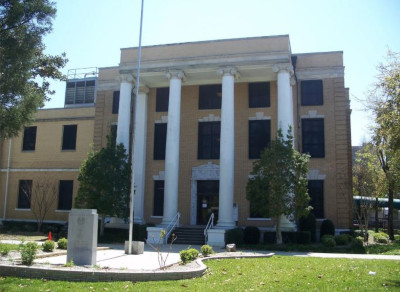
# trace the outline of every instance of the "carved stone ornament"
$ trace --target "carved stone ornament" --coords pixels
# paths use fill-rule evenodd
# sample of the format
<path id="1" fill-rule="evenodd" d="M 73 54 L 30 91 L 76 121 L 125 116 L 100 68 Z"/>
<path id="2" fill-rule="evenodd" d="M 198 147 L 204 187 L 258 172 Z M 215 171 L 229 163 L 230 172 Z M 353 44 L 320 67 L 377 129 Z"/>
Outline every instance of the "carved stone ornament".
<path id="1" fill-rule="evenodd" d="M 294 67 L 290 64 L 283 63 L 281 64 L 274 64 L 272 68 L 275 73 L 279 73 L 281 71 L 285 71 L 289 73 L 291 76 L 294 73 L 293 68 Z"/>
<path id="2" fill-rule="evenodd" d="M 227 67 L 220 67 L 217 71 L 217 75 L 220 76 L 230 75 L 235 77 L 235 79 L 238 79 L 240 77 L 240 73 L 238 71 L 236 67 L 232 67 L 231 66 Z"/>
<path id="3" fill-rule="evenodd" d="M 133 83 L 134 79 L 132 75 L 130 74 L 120 74 L 117 78 L 117 80 L 121 83 Z"/>
<path id="4" fill-rule="evenodd" d="M 183 71 L 181 70 L 170 70 L 166 73 L 166 77 L 169 79 L 175 78 L 178 79 L 185 80 L 186 77 Z"/>

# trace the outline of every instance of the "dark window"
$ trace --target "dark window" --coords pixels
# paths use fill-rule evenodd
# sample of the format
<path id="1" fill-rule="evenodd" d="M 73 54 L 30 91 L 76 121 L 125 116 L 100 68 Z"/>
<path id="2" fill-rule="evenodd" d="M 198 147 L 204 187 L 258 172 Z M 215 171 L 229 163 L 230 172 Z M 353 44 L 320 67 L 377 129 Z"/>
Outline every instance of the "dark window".
<path id="1" fill-rule="evenodd" d="M 32 180 L 20 180 L 19 183 L 19 190 L 18 203 L 17 208 L 22 209 L 30 209 L 31 204 L 30 203 L 31 198 L 32 194 Z"/>
<path id="2" fill-rule="evenodd" d="M 164 160 L 165 158 L 166 145 L 167 129 L 167 123 L 156 123 L 155 125 L 154 138 L 154 152 L 153 159 L 156 160 Z"/>
<path id="3" fill-rule="evenodd" d="M 222 88 L 221 84 L 216 84 L 218 85 L 203 85 L 199 86 L 199 109 L 221 109 L 222 95 Z"/>
<path id="4" fill-rule="evenodd" d="M 323 85 L 322 80 L 309 80 L 307 81 L 302 81 L 301 84 L 301 105 L 307 106 L 308 105 L 323 105 Z"/>
<path id="5" fill-rule="evenodd" d="M 313 208 L 311 212 L 315 215 L 316 218 L 321 219 L 319 218 L 324 218 L 324 195 L 323 180 L 309 180 L 308 183 L 308 187 L 309 193 L 311 200 L 310 199 L 310 204 Z"/>
<path id="6" fill-rule="evenodd" d="M 112 110 L 112 114 L 118 114 L 119 110 L 120 93 L 120 91 L 114 91 L 113 94 L 113 99 Z"/>
<path id="7" fill-rule="evenodd" d="M 154 183 L 154 193 L 153 212 L 153 216 L 163 216 L 164 196 L 164 181 L 162 180 L 155 180 Z"/>
<path id="8" fill-rule="evenodd" d="M 35 126 L 31 127 L 26 127 L 24 130 L 23 142 L 23 146 L 22 150 L 27 151 L 31 151 L 35 150 L 36 139 L 37 127 Z"/>
<path id="9" fill-rule="evenodd" d="M 307 153 L 311 155 L 311 157 L 318 158 L 325 157 L 324 136 L 324 119 L 302 119 L 302 139 L 303 153 Z"/>
<path id="10" fill-rule="evenodd" d="M 76 148 L 76 143 L 77 129 L 77 125 L 64 125 L 63 137 L 62 150 L 75 150 Z"/>
<path id="11" fill-rule="evenodd" d="M 249 83 L 249 107 L 252 108 L 266 107 L 270 107 L 270 83 L 268 82 L 259 82 L 255 83 Z"/>
<path id="12" fill-rule="evenodd" d="M 114 146 L 116 145 L 117 131 L 117 125 L 115 124 L 116 125 L 111 125 L 110 128 L 110 137 L 112 145 Z"/>
<path id="13" fill-rule="evenodd" d="M 73 187 L 73 180 L 60 180 L 59 185 L 59 195 L 58 206 L 58 210 L 70 210 L 72 207 Z"/>
<path id="14" fill-rule="evenodd" d="M 166 112 L 168 111 L 169 97 L 169 88 L 167 87 L 165 88 L 157 88 L 156 95 L 156 112 Z"/>
<path id="15" fill-rule="evenodd" d="M 253 121 L 249 121 L 249 159 L 259 159 L 261 156 L 261 152 L 269 145 L 270 141 L 270 120 L 255 120 Z"/>
<path id="16" fill-rule="evenodd" d="M 216 122 L 199 122 L 198 133 L 198 159 L 219 159 L 220 153 L 220 122 L 218 121 Z"/>

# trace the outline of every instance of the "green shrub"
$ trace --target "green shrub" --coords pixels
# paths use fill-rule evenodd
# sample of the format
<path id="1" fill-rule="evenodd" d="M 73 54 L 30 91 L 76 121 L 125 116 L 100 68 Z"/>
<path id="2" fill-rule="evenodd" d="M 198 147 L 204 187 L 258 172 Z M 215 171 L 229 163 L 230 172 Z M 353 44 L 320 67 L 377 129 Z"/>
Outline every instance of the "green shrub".
<path id="1" fill-rule="evenodd" d="M 383 232 L 381 232 L 373 234 L 373 238 L 375 242 L 387 244 L 389 241 L 389 235 Z"/>
<path id="2" fill-rule="evenodd" d="M 244 233 L 244 243 L 249 244 L 259 244 L 260 240 L 260 231 L 258 227 L 252 226 L 247 226 L 244 230 L 243 235 Z"/>
<path id="3" fill-rule="evenodd" d="M 341 234 L 339 235 L 338 235 L 334 237 L 336 244 L 337 245 L 341 246 L 342 245 L 347 245 L 351 239 L 351 237 L 349 240 L 349 235 L 347 234 Z"/>
<path id="4" fill-rule="evenodd" d="M 198 257 L 199 253 L 196 249 L 192 248 L 191 249 L 187 249 L 180 251 L 180 258 L 183 263 L 184 264 L 188 263 L 192 261 Z"/>
<path id="5" fill-rule="evenodd" d="M 275 244 L 276 242 L 276 233 L 274 232 L 264 232 L 263 241 L 264 244 Z"/>
<path id="6" fill-rule="evenodd" d="M 63 250 L 67 249 L 68 241 L 66 238 L 62 238 L 58 240 L 57 245 L 59 249 L 65 249 Z"/>
<path id="7" fill-rule="evenodd" d="M 288 232 L 281 232 L 282 236 L 282 240 L 284 244 L 291 243 L 296 244 L 297 242 L 297 232 L 290 231 Z"/>
<path id="8" fill-rule="evenodd" d="M 351 247 L 354 248 L 363 248 L 363 237 L 356 237 L 358 238 L 353 238 L 351 242 Z"/>
<path id="9" fill-rule="evenodd" d="M 296 233 L 296 240 L 298 244 L 310 244 L 311 242 L 311 235 L 310 231 L 300 231 Z"/>
<path id="10" fill-rule="evenodd" d="M 243 244 L 243 238 L 244 236 L 242 228 L 238 228 L 240 227 L 226 231 L 226 243 L 229 244 L 234 243 L 238 246 Z"/>
<path id="11" fill-rule="evenodd" d="M 320 231 L 321 240 L 324 235 L 330 235 L 334 236 L 335 234 L 335 227 L 332 221 L 328 219 L 326 219 L 322 222 L 321 226 Z"/>
<path id="12" fill-rule="evenodd" d="M 27 265 L 31 265 L 36 257 L 36 254 L 39 247 L 36 243 L 32 242 L 29 242 L 25 244 L 23 243 L 20 244 L 20 251 L 22 264 Z"/>
<path id="13" fill-rule="evenodd" d="M 336 245 L 335 239 L 333 235 L 329 235 L 325 234 L 327 235 L 323 235 L 321 239 L 322 244 L 327 247 L 335 247 Z"/>
<path id="14" fill-rule="evenodd" d="M 4 256 L 8 255 L 9 251 L 10 250 L 8 246 L 0 246 L 0 253 L 3 257 Z"/>
<path id="15" fill-rule="evenodd" d="M 55 246 L 55 242 L 52 240 L 47 240 L 43 243 L 42 247 L 43 251 L 48 252 L 52 252 L 54 250 Z"/>
<path id="16" fill-rule="evenodd" d="M 203 256 L 207 256 L 214 253 L 213 248 L 209 245 L 203 245 L 201 248 L 201 252 Z"/>
<path id="17" fill-rule="evenodd" d="M 316 232 L 317 224 L 315 215 L 310 212 L 309 212 L 307 216 L 304 216 L 299 219 L 299 227 L 300 231 L 309 231 L 311 236 L 311 241 L 314 242 L 316 241 Z"/>
<path id="18" fill-rule="evenodd" d="M 364 233 L 362 230 L 355 230 L 355 237 L 363 237 L 364 239 L 364 235 L 366 240 L 367 242 L 369 238 L 369 233 L 367 232 Z"/>

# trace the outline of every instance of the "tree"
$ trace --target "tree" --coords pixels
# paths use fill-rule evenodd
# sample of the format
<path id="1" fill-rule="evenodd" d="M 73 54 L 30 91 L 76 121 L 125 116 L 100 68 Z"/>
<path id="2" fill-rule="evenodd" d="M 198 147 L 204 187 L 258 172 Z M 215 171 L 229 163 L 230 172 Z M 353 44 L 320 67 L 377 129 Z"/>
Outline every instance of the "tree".
<path id="1" fill-rule="evenodd" d="M 280 227 L 281 219 L 281 215 L 287 216 L 293 220 L 304 215 L 309 211 L 308 204 L 310 199 L 307 187 L 308 182 L 307 177 L 309 156 L 305 154 L 301 154 L 297 151 L 293 149 L 293 139 L 290 129 L 285 140 L 279 128 L 276 139 L 271 141 L 268 147 L 264 149 L 259 160 L 254 163 L 252 171 L 246 187 L 246 197 L 251 202 L 256 202 L 252 206 L 256 212 L 265 217 L 271 217 L 276 219 L 276 228 L 277 244 L 282 243 L 282 239 Z"/>
<path id="2" fill-rule="evenodd" d="M 369 95 L 370 104 L 375 117 L 375 123 L 373 137 L 373 141 L 376 148 L 377 154 L 381 167 L 385 174 L 388 186 L 388 231 L 390 240 L 394 240 L 393 215 L 393 201 L 395 193 L 399 191 L 400 167 L 399 163 L 400 161 L 400 54 L 389 51 L 387 56 L 386 63 L 381 63 L 378 67 L 379 74 L 372 90 Z"/>
<path id="3" fill-rule="evenodd" d="M 80 183 L 77 196 L 75 200 L 75 207 L 82 208 L 96 209 L 102 218 L 101 222 L 100 235 L 104 235 L 104 225 L 106 216 L 116 216 L 122 218 L 126 218 L 129 210 L 130 192 L 130 184 L 131 166 L 123 144 L 112 146 L 112 139 L 108 136 L 108 142 L 106 147 L 98 151 L 91 151 L 81 167 L 79 172 L 78 179 Z"/>
<path id="4" fill-rule="evenodd" d="M 52 21 L 56 14 L 55 4 L 47 0 L 0 0 L 0 138 L 8 138 L 17 135 L 22 128 L 32 122 L 33 116 L 37 109 L 44 106 L 44 102 L 48 100 L 50 95 L 55 93 L 50 89 L 48 79 L 56 79 L 61 80 L 65 78 L 59 70 L 64 67 L 67 61 L 64 54 L 53 56 L 44 54 L 45 46 L 42 38 L 52 30 Z"/>
<path id="5" fill-rule="evenodd" d="M 57 199 L 57 188 L 54 182 L 43 176 L 41 179 L 35 180 L 32 189 L 27 185 L 23 186 L 22 189 L 29 201 L 31 210 L 37 222 L 38 227 L 37 232 L 41 231 L 43 223 L 46 218 L 49 211 L 55 208 L 55 204 Z"/>
<path id="6" fill-rule="evenodd" d="M 353 168 L 353 193 L 359 197 L 359 205 L 354 205 L 355 216 L 356 216 L 360 229 L 363 233 L 366 241 L 367 237 L 369 216 L 369 212 L 373 207 L 375 210 L 375 229 L 377 233 L 379 227 L 378 214 L 378 198 L 381 197 L 387 193 L 387 185 L 385 175 L 381 167 L 377 156 L 375 146 L 371 143 L 366 143 L 356 154 L 356 159 Z"/>

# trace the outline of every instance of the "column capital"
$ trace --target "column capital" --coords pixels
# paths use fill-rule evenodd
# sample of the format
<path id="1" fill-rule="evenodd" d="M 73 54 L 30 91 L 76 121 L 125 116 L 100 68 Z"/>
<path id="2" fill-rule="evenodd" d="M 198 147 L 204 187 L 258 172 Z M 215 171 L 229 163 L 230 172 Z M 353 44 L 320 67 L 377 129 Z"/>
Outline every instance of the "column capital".
<path id="1" fill-rule="evenodd" d="M 120 74 L 117 78 L 117 80 L 121 83 L 133 83 L 134 79 L 134 77 L 130 74 Z"/>
<path id="2" fill-rule="evenodd" d="M 217 73 L 218 76 L 224 76 L 228 75 L 236 77 L 234 78 L 236 79 L 240 77 L 240 74 L 236 67 L 229 66 L 227 67 L 222 67 L 218 68 Z"/>
<path id="3" fill-rule="evenodd" d="M 286 71 L 287 72 L 291 75 L 294 73 L 293 68 L 294 67 L 290 64 L 285 64 L 286 63 L 282 64 L 277 64 L 273 65 L 273 67 L 272 68 L 275 73 L 278 73 L 282 71 Z"/>
<path id="4" fill-rule="evenodd" d="M 149 89 L 148 87 L 144 85 L 140 85 L 139 88 L 139 94 L 147 94 L 149 93 Z"/>
<path id="5" fill-rule="evenodd" d="M 179 79 L 184 80 L 186 78 L 185 73 L 181 70 L 170 70 L 166 73 L 166 77 L 169 79 Z"/>

